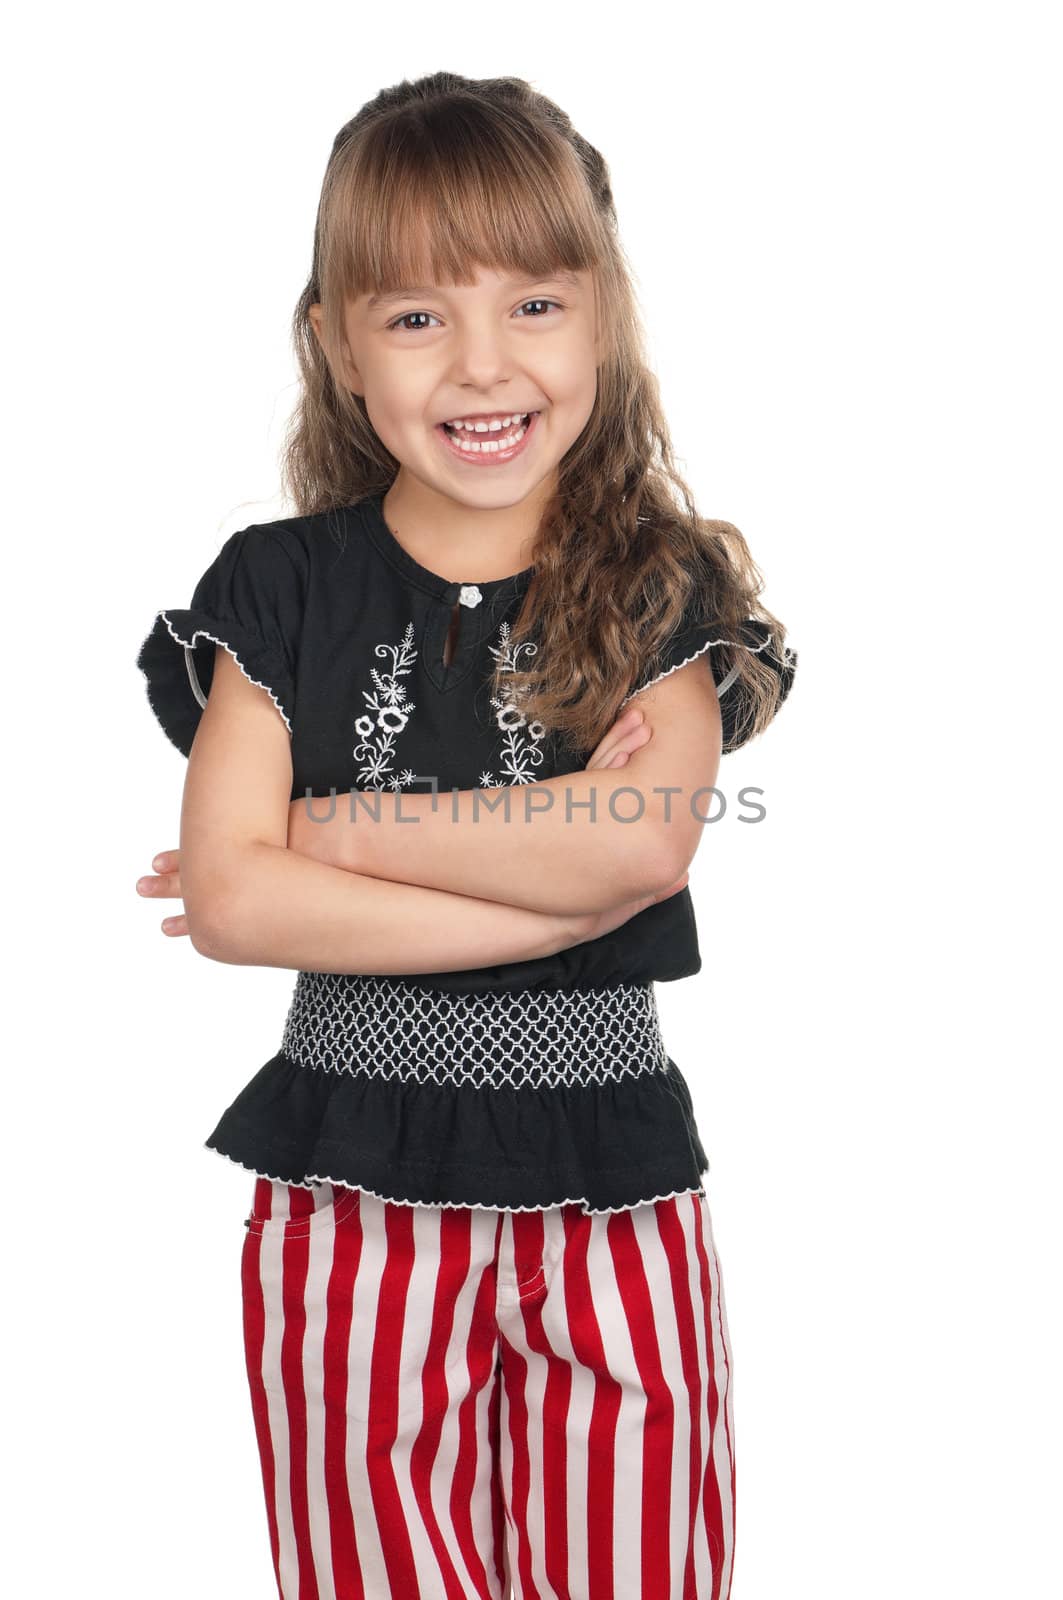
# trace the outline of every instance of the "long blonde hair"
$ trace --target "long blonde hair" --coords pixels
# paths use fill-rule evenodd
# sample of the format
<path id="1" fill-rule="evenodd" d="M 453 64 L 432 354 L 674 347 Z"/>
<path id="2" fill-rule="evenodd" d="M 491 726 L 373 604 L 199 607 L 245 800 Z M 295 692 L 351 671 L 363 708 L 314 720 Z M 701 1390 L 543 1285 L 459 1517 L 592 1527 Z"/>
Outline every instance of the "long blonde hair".
<path id="1" fill-rule="evenodd" d="M 787 691 L 796 655 L 785 648 L 783 625 L 757 601 L 764 582 L 740 531 L 729 522 L 701 518 L 677 469 L 622 245 L 605 161 L 554 103 L 516 76 L 474 80 L 443 71 L 383 90 L 338 131 L 326 169 L 317 213 L 311 273 L 292 320 L 302 391 L 285 440 L 282 468 L 285 490 L 300 516 L 321 513 L 388 490 L 400 468 L 369 422 L 365 401 L 344 386 L 341 349 L 345 300 L 412 282 L 475 283 L 476 267 L 546 276 L 565 269 L 593 273 L 603 340 L 596 401 L 586 427 L 559 463 L 557 490 L 544 507 L 532 560 L 536 569 L 510 633 L 512 656 L 532 663 L 521 670 L 496 668 L 492 688 L 577 751 L 590 751 L 606 732 L 623 700 L 681 621 L 689 625 L 692 603 L 731 640 L 747 617 L 764 623 L 771 636 L 767 650 L 725 649 L 742 715 L 726 750 L 764 729 Z M 322 305 L 321 339 L 314 333 L 308 308 Z M 537 650 L 516 651 L 524 639 L 535 639 Z"/>

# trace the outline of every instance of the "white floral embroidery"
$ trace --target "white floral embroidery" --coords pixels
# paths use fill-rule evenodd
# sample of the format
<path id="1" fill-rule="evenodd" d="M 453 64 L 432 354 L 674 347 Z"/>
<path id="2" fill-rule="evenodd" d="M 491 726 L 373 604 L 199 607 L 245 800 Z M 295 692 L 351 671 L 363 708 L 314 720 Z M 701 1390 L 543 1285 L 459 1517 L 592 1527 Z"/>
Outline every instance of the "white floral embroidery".
<path id="1" fill-rule="evenodd" d="M 397 790 L 410 785 L 416 777 L 411 767 L 393 771 L 396 742 L 417 705 L 407 700 L 406 688 L 398 680 L 411 672 L 417 657 L 412 621 L 406 628 L 399 646 L 375 645 L 375 655 L 391 658 L 391 672 L 370 671 L 375 690 L 363 692 L 366 710 L 353 725 L 359 739 L 352 752 L 361 763 L 358 782 L 365 788 Z M 484 788 L 527 784 L 535 781 L 535 771 L 545 760 L 541 744 L 549 731 L 540 720 L 527 721 L 521 709 L 517 691 L 490 700 L 502 735 L 501 777 L 485 769 L 480 773 L 479 784 Z M 498 645 L 488 647 L 503 671 L 515 671 L 519 656 L 536 654 L 538 646 L 529 640 L 515 646 L 510 638 L 510 623 L 500 624 Z"/>
<path id="2" fill-rule="evenodd" d="M 375 645 L 376 656 L 391 658 L 391 671 L 383 674 L 374 669 L 370 670 L 375 691 L 362 691 L 367 711 L 356 719 L 354 726 L 360 740 L 353 750 L 354 757 L 364 763 L 359 772 L 359 781 L 364 786 L 376 789 L 390 788 L 396 790 L 412 783 L 414 775 L 409 767 L 398 773 L 391 771 L 395 742 L 416 706 L 407 700 L 407 690 L 397 679 L 410 673 L 417 655 L 413 642 L 413 622 L 407 626 L 398 646 Z"/>
<path id="3" fill-rule="evenodd" d="M 548 730 L 540 720 L 527 721 L 520 708 L 520 696 L 515 692 L 509 696 L 493 697 L 490 702 L 496 713 L 497 722 L 504 736 L 501 760 L 502 778 L 497 778 L 487 770 L 481 773 L 479 783 L 484 787 L 523 785 L 536 781 L 533 769 L 542 765 L 544 753 L 540 746 Z M 491 653 L 504 672 L 516 670 L 518 657 L 523 654 L 536 654 L 538 647 L 533 641 L 525 641 L 518 646 L 511 643 L 509 622 L 500 625 L 498 646 L 490 646 Z"/>

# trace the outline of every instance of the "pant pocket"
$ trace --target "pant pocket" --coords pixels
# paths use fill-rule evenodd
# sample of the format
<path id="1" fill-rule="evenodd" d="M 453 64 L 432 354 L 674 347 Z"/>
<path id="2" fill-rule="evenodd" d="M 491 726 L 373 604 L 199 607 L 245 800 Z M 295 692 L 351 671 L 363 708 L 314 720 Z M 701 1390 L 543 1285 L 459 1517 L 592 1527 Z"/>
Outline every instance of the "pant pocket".
<path id="1" fill-rule="evenodd" d="M 265 1239 L 305 1238 L 321 1230 L 333 1228 L 357 1209 L 361 1198 L 361 1190 L 327 1182 L 307 1187 L 286 1184 L 266 1177 L 256 1176 L 253 1190 L 250 1214 L 245 1218 L 245 1227 L 251 1235 Z"/>

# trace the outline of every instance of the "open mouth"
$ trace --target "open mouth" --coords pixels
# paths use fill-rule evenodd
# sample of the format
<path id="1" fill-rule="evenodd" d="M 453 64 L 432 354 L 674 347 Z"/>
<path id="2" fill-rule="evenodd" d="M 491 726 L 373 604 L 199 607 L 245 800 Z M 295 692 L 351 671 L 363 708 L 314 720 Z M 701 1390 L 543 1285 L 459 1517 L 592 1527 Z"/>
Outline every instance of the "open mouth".
<path id="1" fill-rule="evenodd" d="M 532 432 L 540 412 L 534 411 L 522 416 L 517 423 L 511 424 L 502 430 L 479 432 L 464 428 L 455 428 L 444 422 L 438 425 L 436 430 L 446 442 L 451 452 L 467 460 L 487 462 L 494 460 L 508 461 L 521 449 Z"/>

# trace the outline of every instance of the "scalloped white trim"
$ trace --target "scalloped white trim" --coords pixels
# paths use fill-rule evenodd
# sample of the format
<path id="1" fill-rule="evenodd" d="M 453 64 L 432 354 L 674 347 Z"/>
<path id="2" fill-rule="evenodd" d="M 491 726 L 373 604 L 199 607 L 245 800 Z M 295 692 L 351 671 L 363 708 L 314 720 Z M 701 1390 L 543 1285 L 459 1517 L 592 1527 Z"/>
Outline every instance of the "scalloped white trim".
<path id="1" fill-rule="evenodd" d="M 641 685 L 626 696 L 621 703 L 621 708 L 637 694 L 641 693 L 697 658 L 710 648 L 720 644 L 726 644 L 736 648 L 742 648 L 751 653 L 759 653 L 771 643 L 773 635 L 768 637 L 761 645 L 754 647 L 738 641 L 723 639 L 711 639 L 706 641 L 693 653 L 679 662 L 661 672 L 647 683 Z M 738 669 L 736 664 L 717 687 L 718 697 L 729 689 L 738 675 Z"/>
<path id="2" fill-rule="evenodd" d="M 162 618 L 172 639 L 184 649 L 186 666 L 193 693 L 200 706 L 205 708 L 207 701 L 194 666 L 192 656 L 198 637 L 205 637 L 226 649 L 249 682 L 265 690 L 275 705 L 289 733 L 293 732 L 291 722 L 280 701 L 270 686 L 253 678 L 239 658 L 235 650 L 224 640 L 202 628 L 194 629 L 191 640 L 186 641 L 177 633 L 164 610 L 157 614 Z"/>
<path id="3" fill-rule="evenodd" d="M 364 1187 L 323 1175 L 311 1175 L 307 1181 L 295 1182 L 265 1173 L 240 1161 L 204 1140 L 204 1147 L 241 1169 L 279 1184 L 310 1189 L 316 1183 L 328 1183 L 341 1188 L 357 1188 L 363 1193 L 391 1204 L 418 1206 L 434 1209 L 474 1209 L 493 1212 L 502 1211 L 526 1212 L 550 1210 L 564 1205 L 581 1204 L 589 1215 L 612 1214 L 639 1206 L 690 1194 L 700 1194 L 704 1186 L 676 1191 L 637 1202 L 632 1206 L 623 1206 L 612 1208 L 592 1208 L 586 1205 L 586 1197 L 565 1200 L 542 1206 L 494 1206 L 477 1203 L 443 1202 L 423 1202 L 396 1196 L 388 1196 Z M 707 1165 L 702 1173 L 710 1171 Z"/>

